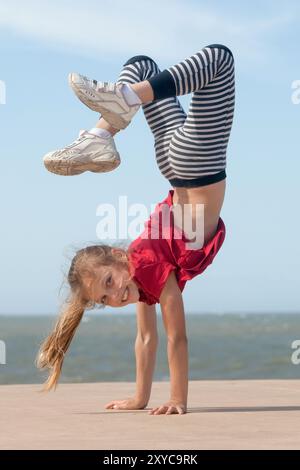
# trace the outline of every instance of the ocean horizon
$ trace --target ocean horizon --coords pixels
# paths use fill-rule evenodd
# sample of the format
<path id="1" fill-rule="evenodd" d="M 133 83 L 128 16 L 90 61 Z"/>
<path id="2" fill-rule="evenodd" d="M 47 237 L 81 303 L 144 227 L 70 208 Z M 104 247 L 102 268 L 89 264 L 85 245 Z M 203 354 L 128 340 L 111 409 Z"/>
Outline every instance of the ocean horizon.
<path id="1" fill-rule="evenodd" d="M 292 343 L 300 339 L 300 313 L 244 313 L 240 314 L 234 313 L 195 313 L 187 312 L 186 320 L 189 354 L 189 380 L 298 379 L 300 375 L 300 365 L 293 363 L 292 356 L 295 351 Z M 86 313 L 66 356 L 60 383 L 96 382 L 135 382 L 135 357 L 134 346 L 136 334 L 136 313 L 108 313 L 101 311 Z M 41 342 L 50 331 L 56 321 L 57 315 L 9 315 L 1 314 L 0 319 L 0 338 L 2 346 L 5 345 L 5 364 L 0 364 L 0 384 L 42 383 L 47 375 L 37 370 L 34 364 L 35 357 Z M 159 342 L 153 381 L 169 381 L 166 338 L 161 314 L 157 314 Z"/>

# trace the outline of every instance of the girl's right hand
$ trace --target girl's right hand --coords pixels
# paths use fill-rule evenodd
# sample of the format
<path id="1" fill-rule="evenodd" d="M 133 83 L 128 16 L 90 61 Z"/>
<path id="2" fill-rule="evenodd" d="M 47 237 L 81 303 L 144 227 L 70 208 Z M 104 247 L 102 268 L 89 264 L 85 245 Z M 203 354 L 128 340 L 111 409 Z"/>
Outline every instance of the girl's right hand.
<path id="1" fill-rule="evenodd" d="M 147 406 L 145 405 L 144 405 L 135 398 L 133 397 L 134 398 L 129 398 L 122 400 L 114 400 L 106 404 L 105 407 L 107 409 L 117 409 L 126 410 L 143 409 Z"/>

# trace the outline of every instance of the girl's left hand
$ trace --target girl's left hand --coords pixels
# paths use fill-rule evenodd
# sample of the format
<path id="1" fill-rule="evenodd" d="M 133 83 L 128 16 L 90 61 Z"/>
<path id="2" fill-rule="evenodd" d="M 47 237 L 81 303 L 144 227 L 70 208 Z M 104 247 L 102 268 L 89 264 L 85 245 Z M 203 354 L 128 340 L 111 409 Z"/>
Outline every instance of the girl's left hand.
<path id="1" fill-rule="evenodd" d="M 148 413 L 152 415 L 165 414 L 167 415 L 172 414 L 185 414 L 187 411 L 187 406 L 182 403 L 172 400 L 171 400 L 159 407 L 154 408 Z"/>

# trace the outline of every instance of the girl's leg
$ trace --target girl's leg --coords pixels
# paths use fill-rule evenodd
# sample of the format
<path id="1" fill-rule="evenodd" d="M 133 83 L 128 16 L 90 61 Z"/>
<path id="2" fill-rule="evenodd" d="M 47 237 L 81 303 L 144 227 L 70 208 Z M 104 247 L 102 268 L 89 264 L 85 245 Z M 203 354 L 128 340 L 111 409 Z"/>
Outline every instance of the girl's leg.
<path id="1" fill-rule="evenodd" d="M 154 101 L 142 104 L 143 111 L 147 122 L 153 134 L 155 142 L 155 151 L 157 164 L 161 172 L 166 178 L 175 177 L 175 175 L 170 167 L 168 160 L 168 150 L 170 140 L 176 129 L 184 124 L 186 118 L 186 114 L 176 96 L 174 95 L 162 99 L 158 96 L 154 97 Z M 140 90 L 147 95 L 150 92 L 149 98 L 154 96 L 148 83 L 158 74 L 163 74 L 154 60 L 148 56 L 140 55 L 130 58 L 123 66 L 123 68 L 118 78 L 117 83 L 127 83 L 133 85 L 133 89 L 138 95 Z M 169 84 L 162 82 L 162 87 Z M 146 95 L 140 94 L 141 97 Z"/>
<path id="2" fill-rule="evenodd" d="M 119 129 L 117 129 L 110 125 L 104 118 L 100 118 L 98 122 L 96 123 L 95 127 L 101 129 L 108 130 L 113 137 L 118 131 L 119 133 Z"/>
<path id="3" fill-rule="evenodd" d="M 147 77 L 140 75 L 143 80 L 147 79 L 153 90 L 154 102 L 149 104 L 145 105 L 145 114 L 149 124 L 155 134 L 162 130 L 167 138 L 162 141 L 164 163 L 168 168 L 167 176 L 172 186 L 196 187 L 214 183 L 225 178 L 226 158 L 226 152 L 233 119 L 235 94 L 234 75 L 234 61 L 232 53 L 226 46 L 215 44 L 204 48 L 192 56 L 162 72 Z M 162 112 L 168 99 L 189 93 L 193 93 L 187 118 L 179 125 L 180 119 L 176 120 L 175 124 L 172 128 L 173 109 L 169 114 Z M 158 130 L 155 126 L 156 120 L 151 120 L 151 112 L 147 114 L 147 109 L 151 108 L 157 102 L 159 119 Z M 172 129 L 172 134 L 168 134 L 168 129 Z"/>
<path id="4" fill-rule="evenodd" d="M 154 136 L 157 162 L 162 173 L 170 182 L 174 186 L 196 187 L 214 183 L 225 178 L 226 152 L 233 118 L 234 104 L 234 60 L 231 52 L 226 46 L 212 45 L 206 47 L 187 59 L 161 72 L 152 58 L 145 56 L 135 56 L 125 63 L 117 83 L 139 84 L 135 89 L 143 88 L 149 91 L 149 83 L 152 88 L 149 98 L 154 100 L 143 104 L 144 114 Z M 121 116 L 123 112 L 122 101 L 112 100 L 111 109 L 109 105 L 110 101 L 103 98 L 103 94 L 115 92 L 115 87 L 100 81 L 99 92 L 94 90 L 98 83 L 77 75 L 79 84 L 83 80 L 83 95 L 75 91 L 78 97 L 93 110 L 103 109 L 112 123 L 128 124 L 139 106 L 133 106 L 132 111 L 125 111 L 124 118 Z M 176 96 L 193 93 L 188 119 Z M 86 91 L 91 85 L 93 99 L 87 98 Z M 121 106 L 120 117 L 114 105 Z M 101 107 L 101 101 L 107 104 Z"/>
<path id="5" fill-rule="evenodd" d="M 193 187 L 211 184 L 226 178 L 226 152 L 233 120 L 235 95 L 234 60 L 231 51 L 225 46 L 216 44 L 208 46 L 176 65 L 172 66 L 168 70 L 172 75 L 176 88 L 176 95 L 181 95 L 193 92 L 187 118 L 184 124 L 173 136 L 170 144 L 169 155 L 169 163 L 176 177 L 170 180 L 171 185 L 177 187 Z"/>
<path id="6" fill-rule="evenodd" d="M 143 111 L 148 124 L 153 134 L 155 139 L 162 135 L 164 132 L 175 129 L 183 124 L 186 118 L 186 114 L 180 104 L 176 96 L 172 96 L 165 99 L 155 98 L 154 101 L 147 103 L 142 103 Z M 146 80 L 151 83 L 151 78 L 160 73 L 161 73 L 159 68 L 155 61 L 149 57 L 140 55 L 141 56 L 134 56 L 125 63 L 116 83 L 121 83 L 138 84 L 143 86 L 142 82 Z M 135 86 L 133 89 L 137 89 Z"/>

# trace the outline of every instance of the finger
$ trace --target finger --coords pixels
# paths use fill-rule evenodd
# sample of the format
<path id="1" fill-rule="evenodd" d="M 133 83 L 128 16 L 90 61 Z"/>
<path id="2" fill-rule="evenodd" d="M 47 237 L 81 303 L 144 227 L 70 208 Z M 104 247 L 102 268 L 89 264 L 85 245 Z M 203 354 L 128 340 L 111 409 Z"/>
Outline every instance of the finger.
<path id="1" fill-rule="evenodd" d="M 114 407 L 113 408 L 116 406 L 117 407 L 122 406 L 125 402 L 126 404 L 126 400 L 115 400 L 109 403 L 110 407 Z"/>
<path id="2" fill-rule="evenodd" d="M 169 407 L 169 408 L 166 413 L 168 415 L 172 414 L 174 409 L 174 407 Z"/>
<path id="3" fill-rule="evenodd" d="M 157 409 L 158 408 L 154 408 L 148 412 L 150 413 L 148 414 L 154 414 L 154 413 Z"/>
<path id="4" fill-rule="evenodd" d="M 115 409 L 124 409 L 124 405 L 123 405 L 119 402 L 120 403 L 115 403 L 112 408 Z"/>
<path id="5" fill-rule="evenodd" d="M 179 414 L 184 414 L 184 410 L 182 408 L 178 407 L 177 408 Z"/>
<path id="6" fill-rule="evenodd" d="M 115 404 L 118 404 L 120 402 L 116 400 L 114 400 L 112 401 L 107 403 L 106 406 L 111 406 Z"/>
<path id="7" fill-rule="evenodd" d="M 165 406 L 163 406 L 159 407 L 159 408 L 155 414 L 163 414 L 165 412 L 166 408 Z"/>
<path id="8" fill-rule="evenodd" d="M 112 402 L 106 406 L 110 409 L 113 409 L 119 405 L 119 402 L 113 401 L 115 402 Z"/>
<path id="9" fill-rule="evenodd" d="M 104 408 L 108 409 L 113 407 L 113 403 L 110 403 L 104 406 L 106 407 Z"/>

